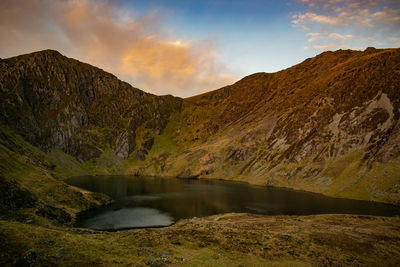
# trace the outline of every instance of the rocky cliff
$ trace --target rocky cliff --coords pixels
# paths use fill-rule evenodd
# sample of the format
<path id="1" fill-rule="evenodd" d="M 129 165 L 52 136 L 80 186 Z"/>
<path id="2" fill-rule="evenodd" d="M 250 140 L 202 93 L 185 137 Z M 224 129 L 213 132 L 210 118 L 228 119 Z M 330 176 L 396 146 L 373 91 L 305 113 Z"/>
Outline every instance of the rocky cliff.
<path id="1" fill-rule="evenodd" d="M 153 132 L 160 134 L 165 126 L 171 113 L 180 109 L 181 99 L 170 96 L 157 96 L 146 93 L 119 80 L 114 76 L 90 65 L 65 57 L 56 51 L 48 50 L 7 59 L 0 61 L 0 123 L 7 125 L 26 140 L 45 151 L 54 148 L 58 148 L 82 161 L 98 157 L 105 149 L 109 148 L 113 150 L 117 156 L 126 159 L 139 145 L 142 149 L 143 158 L 152 145 L 149 137 L 145 144 L 135 144 L 136 128 L 143 126 Z"/>
<path id="2" fill-rule="evenodd" d="M 341 50 L 323 53 L 288 69 L 273 74 L 259 73 L 246 77 L 234 84 L 205 94 L 185 99 L 147 94 L 119 80 L 114 76 L 94 67 L 65 57 L 54 51 L 46 51 L 0 60 L 0 123 L 10 128 L 30 143 L 49 154 L 55 148 L 75 157 L 83 165 L 110 153 L 118 159 L 118 168 L 112 168 L 114 173 L 146 174 L 189 177 L 235 179 L 263 185 L 281 186 L 318 192 L 329 195 L 400 203 L 400 49 L 368 49 L 364 51 Z"/>

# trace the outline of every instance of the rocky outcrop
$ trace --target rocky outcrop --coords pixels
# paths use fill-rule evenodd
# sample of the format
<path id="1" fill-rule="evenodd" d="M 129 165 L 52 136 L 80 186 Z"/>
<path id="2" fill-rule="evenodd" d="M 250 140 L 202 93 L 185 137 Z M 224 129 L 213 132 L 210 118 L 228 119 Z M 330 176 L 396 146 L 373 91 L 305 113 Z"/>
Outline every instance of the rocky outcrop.
<path id="1" fill-rule="evenodd" d="M 129 155 L 130 151 L 134 150 L 131 147 L 129 143 L 129 134 L 127 130 L 119 135 L 116 141 L 115 150 L 116 155 L 123 159 L 127 159 Z"/>
<path id="2" fill-rule="evenodd" d="M 28 191 L 21 188 L 16 181 L 8 181 L 0 174 L 0 209 L 4 208 L 10 210 L 18 210 L 22 208 L 31 208 L 36 206 L 37 202 L 37 198 Z"/>
<path id="3" fill-rule="evenodd" d="M 4 214 L 11 210 L 16 211 L 23 209 L 32 209 L 36 210 L 36 214 L 42 217 L 59 222 L 59 223 L 66 224 L 70 223 L 72 219 L 71 215 L 61 208 L 57 208 L 46 204 L 28 190 L 22 188 L 20 184 L 14 180 L 9 181 L 0 175 L 0 211 Z"/>
<path id="4" fill-rule="evenodd" d="M 145 160 L 146 156 L 148 153 L 146 150 L 139 150 L 136 152 L 136 156 L 138 160 L 143 161 Z"/>

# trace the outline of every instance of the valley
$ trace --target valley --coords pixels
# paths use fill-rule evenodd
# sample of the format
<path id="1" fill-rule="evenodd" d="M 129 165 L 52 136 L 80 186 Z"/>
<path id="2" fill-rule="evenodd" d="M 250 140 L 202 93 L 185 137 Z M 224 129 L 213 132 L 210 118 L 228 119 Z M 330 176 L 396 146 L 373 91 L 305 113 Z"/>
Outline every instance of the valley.
<path id="1" fill-rule="evenodd" d="M 335 197 L 400 204 L 400 49 L 381 49 L 369 48 L 364 51 L 342 50 L 326 52 L 292 67 L 275 73 L 258 73 L 248 76 L 233 84 L 207 93 L 187 98 L 154 95 L 133 87 L 101 69 L 64 56 L 52 49 L 0 60 L 0 238 L 3 247 L 0 262 L 7 264 L 28 264 L 30 260 L 40 265 L 62 259 L 64 264 L 142 265 L 173 264 L 195 266 L 204 261 L 210 265 L 247 264 L 257 258 L 261 265 L 374 265 L 384 260 L 394 265 L 400 261 L 399 240 L 399 223 L 397 218 L 349 215 L 273 216 L 243 214 L 229 214 L 181 221 L 168 228 L 137 230 L 115 233 L 104 233 L 75 227 L 76 215 L 82 211 L 111 203 L 111 197 L 65 184 L 65 180 L 72 176 L 93 175 L 123 175 L 177 177 L 187 179 L 219 179 L 239 181 L 255 185 L 279 187 L 313 192 Z M 340 242 L 333 237 L 340 233 L 344 236 Z M 79 252 L 78 243 L 87 248 Z M 110 251 L 103 255 L 96 250 Z M 226 242 L 234 235 L 232 243 Z M 309 253 L 303 253 L 305 247 Z"/>

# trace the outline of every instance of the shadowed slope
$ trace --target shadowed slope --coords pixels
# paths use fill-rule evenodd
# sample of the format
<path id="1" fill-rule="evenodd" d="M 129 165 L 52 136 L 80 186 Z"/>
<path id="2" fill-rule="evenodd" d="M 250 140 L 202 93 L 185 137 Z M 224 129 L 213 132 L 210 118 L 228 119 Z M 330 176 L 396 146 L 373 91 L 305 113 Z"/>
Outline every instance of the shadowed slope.
<path id="1" fill-rule="evenodd" d="M 180 108 L 181 99 L 166 95 L 161 97 L 146 93 L 119 80 L 114 76 L 90 65 L 63 56 L 56 51 L 46 50 L 0 61 L 0 122 L 9 126 L 28 141 L 46 151 L 52 148 L 58 148 L 82 160 L 86 160 L 97 157 L 107 148 L 113 149 L 118 156 L 125 159 L 132 153 L 137 145 L 135 141 L 136 129 L 141 125 L 158 133 L 162 131 L 170 114 Z"/>

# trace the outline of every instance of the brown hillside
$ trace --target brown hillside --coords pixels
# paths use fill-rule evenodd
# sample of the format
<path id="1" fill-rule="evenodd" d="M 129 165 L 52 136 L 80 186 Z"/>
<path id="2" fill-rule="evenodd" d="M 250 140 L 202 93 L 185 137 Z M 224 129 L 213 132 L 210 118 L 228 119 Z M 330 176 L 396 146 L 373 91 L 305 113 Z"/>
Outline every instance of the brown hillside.
<path id="1" fill-rule="evenodd" d="M 288 69 L 273 74 L 259 73 L 248 76 L 230 86 L 184 100 L 179 120 L 180 124 L 171 136 L 182 150 L 167 160 L 163 171 L 155 170 L 154 173 L 168 173 L 172 175 L 210 177 L 221 177 L 227 179 L 240 179 L 256 183 L 297 188 L 321 192 L 332 195 L 383 200 L 387 201 L 400 200 L 400 171 L 398 162 L 400 153 L 400 128 L 399 119 L 400 97 L 400 49 L 379 49 L 369 48 L 364 51 L 341 50 L 334 52 L 326 52 Z"/>

